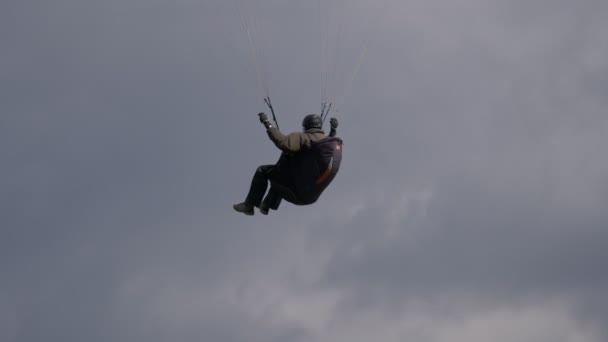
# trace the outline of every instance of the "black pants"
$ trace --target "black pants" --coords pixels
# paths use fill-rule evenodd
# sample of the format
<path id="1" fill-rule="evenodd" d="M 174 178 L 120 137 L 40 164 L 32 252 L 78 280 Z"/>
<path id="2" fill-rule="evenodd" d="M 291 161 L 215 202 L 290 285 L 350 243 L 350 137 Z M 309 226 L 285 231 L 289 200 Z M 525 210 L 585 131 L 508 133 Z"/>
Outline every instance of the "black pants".
<path id="1" fill-rule="evenodd" d="M 269 182 L 282 185 L 282 186 L 289 187 L 287 178 L 279 172 L 278 168 L 274 165 L 263 165 L 258 167 L 252 179 L 250 189 L 245 202 L 258 208 L 262 202 L 270 208 L 270 209 L 277 210 L 283 198 L 280 191 L 275 187 L 272 186 L 265 197 Z"/>

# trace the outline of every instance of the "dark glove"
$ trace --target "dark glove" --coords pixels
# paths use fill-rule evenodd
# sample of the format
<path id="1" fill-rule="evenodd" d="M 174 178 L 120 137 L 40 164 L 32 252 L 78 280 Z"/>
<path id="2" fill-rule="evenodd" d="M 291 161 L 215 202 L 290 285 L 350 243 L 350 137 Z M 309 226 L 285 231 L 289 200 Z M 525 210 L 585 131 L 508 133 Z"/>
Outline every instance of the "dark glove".
<path id="1" fill-rule="evenodd" d="M 264 113 L 262 112 L 258 114 L 260 122 L 266 127 L 266 129 L 273 127 L 268 119 L 267 115 Z"/>
<path id="2" fill-rule="evenodd" d="M 338 127 L 338 120 L 335 118 L 331 118 L 330 121 L 331 129 L 335 129 L 334 130 Z"/>
<path id="3" fill-rule="evenodd" d="M 268 119 L 267 115 L 263 112 L 258 113 L 259 119 L 261 123 L 264 123 L 269 120 Z"/>

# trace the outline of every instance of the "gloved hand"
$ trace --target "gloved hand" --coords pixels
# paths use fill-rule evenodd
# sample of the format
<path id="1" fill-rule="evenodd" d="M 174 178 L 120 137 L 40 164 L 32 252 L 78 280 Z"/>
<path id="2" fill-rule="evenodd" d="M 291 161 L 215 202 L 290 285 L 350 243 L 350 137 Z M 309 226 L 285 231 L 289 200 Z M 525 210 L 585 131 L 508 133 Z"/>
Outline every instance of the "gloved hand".
<path id="1" fill-rule="evenodd" d="M 262 112 L 261 112 L 258 114 L 260 122 L 267 128 L 265 129 L 271 128 L 269 127 L 273 127 L 272 126 L 266 114 Z"/>
<path id="2" fill-rule="evenodd" d="M 335 129 L 334 130 L 338 127 L 338 120 L 335 118 L 331 118 L 330 121 L 331 129 Z"/>
<path id="3" fill-rule="evenodd" d="M 260 122 L 263 123 L 267 121 L 268 121 L 268 117 L 267 116 L 264 112 L 261 112 L 258 114 Z"/>

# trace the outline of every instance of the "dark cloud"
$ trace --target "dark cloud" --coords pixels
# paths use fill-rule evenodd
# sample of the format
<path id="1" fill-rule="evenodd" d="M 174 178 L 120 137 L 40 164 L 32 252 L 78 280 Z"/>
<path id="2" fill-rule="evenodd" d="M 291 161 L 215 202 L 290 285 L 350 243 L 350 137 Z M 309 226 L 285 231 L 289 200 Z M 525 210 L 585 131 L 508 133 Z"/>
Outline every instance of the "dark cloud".
<path id="1" fill-rule="evenodd" d="M 448 23 L 420 30 L 420 37 L 439 39 L 443 33 L 447 42 L 434 41 L 419 45 L 419 50 L 392 57 L 389 48 L 382 58 L 399 59 L 417 64 L 419 68 L 408 68 L 409 79 L 403 81 L 384 73 L 408 105 L 405 109 L 389 108 L 389 117 L 400 125 L 388 125 L 382 120 L 371 122 L 374 131 L 385 132 L 380 140 L 385 148 L 369 158 L 372 163 L 376 157 L 388 161 L 375 173 L 391 180 L 391 184 L 375 183 L 387 197 L 380 201 L 372 194 L 368 199 L 369 206 L 355 215 L 337 236 L 330 263 L 320 284 L 349 293 L 344 303 L 346 310 L 367 310 L 378 306 L 402 310 L 404 304 L 423 300 L 429 303 L 441 302 L 457 311 L 470 306 L 482 311 L 503 306 L 535 305 L 555 298 L 572 299 L 586 315 L 580 320 L 596 322 L 595 328 L 604 327 L 607 318 L 593 301 L 604 297 L 607 280 L 601 266 L 608 257 L 605 246 L 608 218 L 605 214 L 607 162 L 599 152 L 607 122 L 601 92 L 588 90 L 589 74 L 601 80 L 606 63 L 587 63 L 590 57 L 607 51 L 590 42 L 601 17 L 596 11 L 604 5 L 576 6 L 576 14 L 569 13 L 570 7 L 553 4 L 547 11 L 526 12 L 524 3 L 509 4 L 510 11 L 493 10 L 483 14 L 498 20 L 481 27 L 472 13 L 446 14 Z M 426 184 L 433 197 L 422 209 L 398 202 L 400 190 L 405 196 L 416 197 L 417 189 Z M 404 218 L 391 229 L 386 213 L 401 208 Z M 466 17 L 474 20 L 448 33 L 451 20 L 466 21 Z M 527 32 L 520 31 L 516 20 L 525 20 Z M 405 38 L 409 43 L 421 39 L 410 33 Z M 353 142 L 363 150 L 370 140 Z M 389 93 L 382 98 L 397 102 Z M 423 16 L 413 26 L 425 21 Z"/>
<path id="2" fill-rule="evenodd" d="M 270 217 L 245 218 L 234 214 L 229 205 L 243 198 L 256 165 L 274 161 L 277 156 L 254 115 L 264 109 L 245 34 L 232 3 L 216 1 L 57 1 L 4 2 L 0 7 L 0 153 L 2 157 L 0 213 L 0 338 L 9 341 L 36 341 L 42 339 L 108 341 L 171 340 L 260 341 L 349 340 L 371 336 L 389 341 L 415 336 L 421 341 L 443 341 L 458 320 L 450 311 L 476 322 L 462 340 L 485 340 L 478 326 L 486 324 L 509 330 L 526 324 L 504 311 L 520 306 L 539 319 L 539 338 L 563 339 L 589 324 L 591 330 L 606 326 L 606 273 L 601 271 L 607 248 L 608 159 L 604 157 L 606 118 L 606 5 L 601 1 L 525 1 L 389 2 L 389 9 L 373 29 L 378 9 L 360 0 L 348 12 L 332 11 L 346 32 L 338 50 L 341 56 L 338 75 L 347 80 L 365 42 L 372 38 L 364 65 L 338 113 L 346 157 L 339 177 L 317 206 L 300 208 L 286 204 Z M 319 93 L 319 7 L 260 0 L 255 12 L 273 98 L 283 129 L 298 129 L 301 114 L 316 110 Z M 550 300 L 566 301 L 569 316 L 549 305 Z M 552 335 L 542 327 L 565 321 Z M 580 341 L 596 341 L 585 334 Z"/>
<path id="3" fill-rule="evenodd" d="M 388 300 L 446 293 L 472 292 L 481 298 L 508 300 L 518 296 L 566 294 L 572 291 L 582 294 L 602 290 L 608 280 L 601 268 L 606 257 L 604 249 L 606 215 L 597 209 L 592 211 L 572 210 L 557 207 L 524 193 L 493 192 L 473 180 L 464 178 L 439 188 L 426 211 L 429 218 L 421 226 L 409 227 L 406 219 L 400 238 L 368 244 L 364 250 L 353 256 L 348 253 L 352 244 L 373 234 L 375 222 L 384 220 L 378 212 L 369 222 L 370 213 L 362 212 L 354 220 L 361 223 L 361 228 L 366 234 L 346 239 L 327 270 L 327 281 L 333 285 L 347 284 L 363 291 L 370 291 Z"/>

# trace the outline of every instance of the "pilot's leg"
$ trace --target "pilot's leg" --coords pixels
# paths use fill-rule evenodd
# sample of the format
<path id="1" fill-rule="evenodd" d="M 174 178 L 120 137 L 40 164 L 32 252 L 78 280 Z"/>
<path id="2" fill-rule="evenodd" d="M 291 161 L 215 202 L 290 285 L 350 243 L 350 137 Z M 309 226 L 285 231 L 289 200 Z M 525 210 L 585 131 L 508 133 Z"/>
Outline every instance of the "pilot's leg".
<path id="1" fill-rule="evenodd" d="M 233 205 L 234 209 L 247 215 L 254 215 L 254 207 L 259 207 L 265 194 L 268 187 L 268 181 L 274 165 L 263 165 L 258 167 L 252 179 L 249 192 L 247 196 L 245 201 L 241 203 Z"/>
<path id="2" fill-rule="evenodd" d="M 269 210 L 270 209 L 274 210 L 278 210 L 279 207 L 282 200 L 281 196 L 271 184 L 271 187 L 266 196 L 259 207 L 262 214 L 267 215 Z"/>

